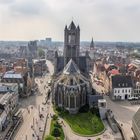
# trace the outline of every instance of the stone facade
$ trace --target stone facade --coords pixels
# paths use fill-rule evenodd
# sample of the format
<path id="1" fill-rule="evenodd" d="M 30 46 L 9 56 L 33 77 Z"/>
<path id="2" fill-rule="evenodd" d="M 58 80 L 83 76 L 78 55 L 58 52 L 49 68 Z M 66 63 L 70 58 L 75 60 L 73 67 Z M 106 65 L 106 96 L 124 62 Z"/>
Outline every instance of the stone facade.
<path id="1" fill-rule="evenodd" d="M 89 93 L 90 89 L 90 84 L 86 77 L 83 76 L 80 72 L 80 71 L 74 61 L 71 59 L 68 63 L 64 69 L 62 74 L 56 79 L 54 87 L 54 100 L 56 105 L 60 107 L 63 107 L 71 113 L 77 113 L 80 107 L 86 104 L 87 100 L 87 94 Z"/>
<path id="2" fill-rule="evenodd" d="M 80 30 L 79 26 L 76 27 L 73 21 L 72 21 L 70 25 L 69 26 L 68 28 L 66 25 L 64 32 L 64 50 L 63 54 L 65 55 L 61 56 L 58 56 L 58 54 L 56 51 L 55 56 L 55 62 L 54 60 L 55 66 L 55 74 L 56 74 L 63 71 L 64 68 L 71 58 L 72 58 L 75 63 L 76 63 L 79 68 L 81 72 L 87 74 L 89 69 L 88 66 L 89 68 L 89 56 L 86 52 L 85 56 L 81 56 L 80 53 Z"/>

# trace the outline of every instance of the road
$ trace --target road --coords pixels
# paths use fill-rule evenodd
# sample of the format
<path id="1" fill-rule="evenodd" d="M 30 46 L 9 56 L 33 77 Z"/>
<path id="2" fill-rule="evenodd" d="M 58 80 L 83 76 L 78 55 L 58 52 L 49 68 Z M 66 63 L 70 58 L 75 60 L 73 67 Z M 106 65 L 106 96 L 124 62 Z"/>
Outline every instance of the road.
<path id="1" fill-rule="evenodd" d="M 109 91 L 109 80 L 105 72 L 102 72 L 98 70 L 97 72 L 97 67 L 94 63 L 94 68 L 92 74 L 90 74 L 91 79 L 92 81 L 92 85 L 94 89 L 95 89 L 97 93 L 108 93 Z M 100 82 L 96 82 L 98 81 L 96 77 L 99 77 L 101 82 L 103 83 L 101 84 L 96 84 Z"/>
<path id="2" fill-rule="evenodd" d="M 49 69 L 50 74 L 45 76 L 41 78 L 36 78 L 35 81 L 37 83 L 39 91 L 36 95 L 29 96 L 29 97 L 25 99 L 21 99 L 20 101 L 21 107 L 24 111 L 23 116 L 23 120 L 24 120 L 22 124 L 18 129 L 14 136 L 14 140 L 37 140 L 38 135 L 42 140 L 43 133 L 44 127 L 45 129 L 45 125 L 47 118 L 47 114 L 49 114 L 50 107 L 48 104 L 44 105 L 41 103 L 45 102 L 46 93 L 48 92 L 49 87 L 47 88 L 44 88 L 45 85 L 47 87 L 47 81 L 52 77 L 49 75 L 52 75 L 54 71 L 53 66 L 51 62 L 47 60 L 47 64 Z M 43 114 L 44 117 L 40 119 L 40 118 L 39 114 Z"/>
<path id="3" fill-rule="evenodd" d="M 39 79 L 35 79 L 35 80 L 38 85 L 38 86 L 40 93 L 38 93 L 35 95 L 31 96 L 26 99 L 22 99 L 21 102 L 21 109 L 22 107 L 24 111 L 23 116 L 23 123 L 19 128 L 17 133 L 14 138 L 14 140 L 20 140 L 18 139 L 25 140 L 37 140 L 37 136 L 41 136 L 39 137 L 41 138 L 43 134 L 43 132 L 39 131 L 39 129 L 42 130 L 44 129 L 47 113 L 47 105 L 44 105 L 41 103 L 45 101 L 46 94 L 48 90 L 48 88 L 46 89 L 44 89 L 44 85 L 46 85 L 46 84 L 45 80 L 41 78 Z M 44 118 L 42 119 L 40 119 L 39 114 L 43 114 Z M 50 78 L 47 75 L 46 79 Z M 41 81 L 44 81 L 43 83 L 39 82 Z M 33 134 L 34 136 L 34 137 L 32 136 Z M 33 130 L 32 128 L 33 125 Z"/>
<path id="4" fill-rule="evenodd" d="M 54 67 L 52 63 L 48 60 L 46 60 L 46 63 L 48 67 L 48 69 L 51 75 L 53 75 L 54 71 Z"/>

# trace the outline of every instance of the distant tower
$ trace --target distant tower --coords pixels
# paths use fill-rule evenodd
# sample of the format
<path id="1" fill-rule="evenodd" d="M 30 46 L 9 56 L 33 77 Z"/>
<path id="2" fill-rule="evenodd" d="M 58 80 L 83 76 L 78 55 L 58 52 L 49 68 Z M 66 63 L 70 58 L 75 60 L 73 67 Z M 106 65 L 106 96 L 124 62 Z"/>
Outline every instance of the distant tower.
<path id="1" fill-rule="evenodd" d="M 90 50 L 94 50 L 95 48 L 93 38 L 92 39 L 90 46 Z"/>
<path id="2" fill-rule="evenodd" d="M 73 21 L 72 21 L 68 28 L 66 27 L 68 26 L 65 26 L 64 35 L 65 33 L 64 38 L 64 66 L 68 63 L 70 59 L 73 59 L 77 65 L 79 64 L 79 60 L 80 44 L 80 30 L 79 26 L 76 27 Z"/>

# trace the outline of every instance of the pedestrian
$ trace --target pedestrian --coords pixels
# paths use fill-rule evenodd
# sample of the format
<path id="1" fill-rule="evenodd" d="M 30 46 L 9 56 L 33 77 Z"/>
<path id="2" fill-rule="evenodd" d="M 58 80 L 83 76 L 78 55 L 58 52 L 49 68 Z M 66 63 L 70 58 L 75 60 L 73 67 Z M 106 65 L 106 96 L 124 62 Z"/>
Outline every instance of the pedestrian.
<path id="1" fill-rule="evenodd" d="M 28 107 L 27 110 L 30 115 L 30 111 Z"/>
<path id="2" fill-rule="evenodd" d="M 37 140 L 39 140 L 40 139 L 38 135 L 37 136 Z"/>

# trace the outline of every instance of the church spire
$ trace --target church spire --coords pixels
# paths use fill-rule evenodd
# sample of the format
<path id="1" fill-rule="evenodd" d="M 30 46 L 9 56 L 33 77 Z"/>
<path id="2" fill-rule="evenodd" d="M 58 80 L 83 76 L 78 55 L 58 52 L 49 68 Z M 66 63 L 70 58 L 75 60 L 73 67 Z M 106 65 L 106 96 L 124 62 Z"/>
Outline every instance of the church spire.
<path id="1" fill-rule="evenodd" d="M 90 46 L 90 50 L 94 49 L 95 46 L 94 45 L 93 36 L 92 39 Z"/>

